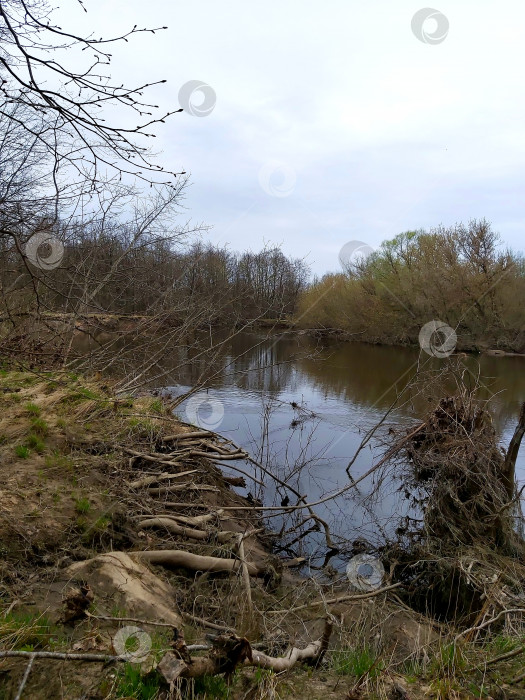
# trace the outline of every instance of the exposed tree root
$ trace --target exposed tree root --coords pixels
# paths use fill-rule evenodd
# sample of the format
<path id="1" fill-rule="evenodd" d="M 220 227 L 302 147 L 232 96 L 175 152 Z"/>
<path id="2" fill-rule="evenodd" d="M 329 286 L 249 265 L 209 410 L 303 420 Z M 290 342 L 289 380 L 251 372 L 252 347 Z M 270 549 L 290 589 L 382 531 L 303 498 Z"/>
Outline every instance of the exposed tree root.
<path id="1" fill-rule="evenodd" d="M 198 555 L 180 550 L 157 550 L 153 551 L 141 551 L 129 552 L 132 556 L 150 563 L 170 567 L 179 567 L 188 569 L 192 571 L 215 572 L 239 572 L 242 566 L 241 562 L 237 559 L 224 559 L 216 557 Z M 253 563 L 247 562 L 246 566 L 250 576 L 265 576 L 266 570 L 257 566 Z"/>

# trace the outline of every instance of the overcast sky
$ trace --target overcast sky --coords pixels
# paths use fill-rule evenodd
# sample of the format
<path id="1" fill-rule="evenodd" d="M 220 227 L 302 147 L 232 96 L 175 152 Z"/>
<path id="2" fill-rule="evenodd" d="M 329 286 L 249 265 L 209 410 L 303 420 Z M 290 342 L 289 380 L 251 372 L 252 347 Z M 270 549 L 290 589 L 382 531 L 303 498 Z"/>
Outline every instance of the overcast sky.
<path id="1" fill-rule="evenodd" d="M 113 46 L 113 77 L 128 84 L 167 78 L 167 84 L 152 91 L 152 98 L 167 110 L 179 108 L 179 89 L 191 80 L 211 86 L 204 107 L 216 105 L 206 117 L 178 114 L 159 130 L 156 144 L 166 169 L 187 169 L 192 181 L 186 203 L 193 219 L 213 226 L 206 238 L 235 250 L 258 249 L 266 243 L 281 245 L 286 254 L 306 258 L 316 273 L 340 269 L 338 255 L 343 244 L 355 239 L 374 246 L 400 232 L 486 217 L 510 247 L 523 251 L 525 163 L 525 4 L 520 0 L 495 3 L 487 0 L 440 2 L 434 7 L 439 13 L 412 28 L 414 14 L 427 6 L 403 0 L 184 0 L 85 0 L 87 15 L 71 0 L 60 0 L 63 7 L 57 15 L 65 26 L 100 35 L 118 34 L 132 26 L 169 26 L 157 35 L 137 35 L 130 43 Z M 194 92 L 191 103 L 198 109 L 204 93 Z"/>

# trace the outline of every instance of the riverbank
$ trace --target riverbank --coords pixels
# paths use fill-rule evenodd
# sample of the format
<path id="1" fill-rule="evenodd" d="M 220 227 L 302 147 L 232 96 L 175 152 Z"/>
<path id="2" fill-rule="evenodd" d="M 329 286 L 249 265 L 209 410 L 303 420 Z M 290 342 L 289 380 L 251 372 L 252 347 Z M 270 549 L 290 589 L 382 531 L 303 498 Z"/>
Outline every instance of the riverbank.
<path id="1" fill-rule="evenodd" d="M 33 365 L 47 366 L 54 347 L 53 335 L 72 334 L 72 346 L 81 348 L 81 355 L 86 345 L 113 342 L 118 338 L 120 342 L 134 344 L 138 339 L 163 337 L 167 329 L 182 328 L 184 321 L 167 313 L 157 316 L 135 314 L 111 314 L 87 313 L 80 317 L 74 314 L 51 312 L 45 312 L 37 317 L 25 314 L 25 321 L 31 323 L 30 337 L 34 337 L 32 352 L 28 355 Z M 254 321 L 238 320 L 232 334 L 230 321 L 215 321 L 211 326 L 215 331 L 225 336 L 241 332 L 267 333 L 271 336 L 278 335 L 302 336 L 318 341 L 350 343 L 361 343 L 366 345 L 398 348 L 421 349 L 418 334 L 421 329 L 417 327 L 412 332 L 397 336 L 387 336 L 363 331 L 355 333 L 341 327 L 309 326 L 300 318 L 288 317 L 282 318 L 261 318 Z M 521 340 L 515 338 L 512 342 L 499 336 L 476 338 L 470 334 L 458 331 L 454 352 L 499 357 L 525 357 L 525 346 Z M 204 322 L 201 327 L 197 326 L 185 335 L 185 342 L 192 343 L 201 333 L 210 334 L 210 324 Z M 17 337 L 14 344 L 3 349 L 15 358 L 17 354 Z M 42 354 L 43 338 L 48 338 L 48 351 Z M 55 349 L 58 358 L 59 351 Z"/>
<path id="2" fill-rule="evenodd" d="M 215 435 L 188 425 L 174 416 L 168 403 L 157 397 L 115 397 L 108 383 L 91 381 L 71 374 L 2 371 L 1 380 L 0 456 L 2 469 L 0 539 L 2 545 L 0 644 L 2 651 L 59 654 L 57 659 L 35 656 L 22 697 L 41 698 L 147 698 L 164 697 L 166 682 L 154 665 L 175 649 L 196 659 L 206 657 L 207 648 L 199 652 L 190 645 L 211 646 L 207 633 L 234 633 L 274 659 L 282 659 L 289 645 L 315 654 L 324 637 L 327 619 L 333 624 L 330 637 L 316 666 L 296 666 L 284 673 L 252 667 L 246 658 L 228 686 L 221 675 L 181 681 L 190 697 L 227 698 L 307 697 L 312 698 L 480 697 L 475 688 L 504 687 L 505 697 L 522 697 L 505 682 L 519 674 L 519 654 L 495 661 L 496 656 L 520 648 L 520 637 L 504 635 L 451 649 L 454 629 L 409 610 L 389 591 L 362 595 L 349 587 L 347 579 L 302 578 L 271 552 L 276 535 L 265 529 L 259 504 L 236 493 L 244 477 L 236 481 L 224 476 L 219 465 L 224 457 L 235 456 L 237 449 Z M 60 658 L 61 654 L 115 655 L 122 652 L 122 628 L 139 627 L 149 648 L 145 658 L 107 666 L 96 660 Z M 14 698 L 29 660 L 16 657 L 0 660 L 0 697 Z M 173 639 L 173 629 L 184 633 L 185 646 Z"/>

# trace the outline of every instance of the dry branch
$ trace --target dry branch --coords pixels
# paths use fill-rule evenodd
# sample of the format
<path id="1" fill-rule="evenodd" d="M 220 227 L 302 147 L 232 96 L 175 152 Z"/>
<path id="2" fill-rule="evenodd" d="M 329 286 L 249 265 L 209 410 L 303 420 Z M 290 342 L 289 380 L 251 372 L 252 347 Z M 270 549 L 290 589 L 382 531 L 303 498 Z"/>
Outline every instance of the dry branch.
<path id="1" fill-rule="evenodd" d="M 230 633 L 235 633 L 235 629 L 231 627 L 208 621 L 204 619 L 185 612 L 181 612 L 182 617 L 192 621 L 205 627 L 219 631 Z"/>
<path id="2" fill-rule="evenodd" d="M 127 485 L 131 488 L 135 489 L 165 480 L 172 479 L 180 478 L 192 474 L 196 473 L 200 470 L 193 469 L 195 470 L 184 471 L 177 474 L 174 474 L 166 472 L 160 474 L 147 476 L 128 483 Z"/>
<path id="3" fill-rule="evenodd" d="M 294 647 L 283 657 L 272 657 L 253 649 L 247 639 L 232 634 L 218 637 L 214 640 L 212 653 L 209 657 L 192 658 L 190 663 L 180 658 L 173 652 L 168 652 L 162 659 L 157 668 L 172 688 L 177 678 L 196 678 L 205 675 L 225 674 L 229 678 L 238 666 L 253 666 L 272 670 L 278 673 L 290 669 L 298 663 L 304 661 L 311 663 L 318 663 L 326 652 L 332 631 L 332 621 L 327 619 L 322 637 L 305 648 L 301 649 Z"/>
<path id="4" fill-rule="evenodd" d="M 508 448 L 504 463 L 502 470 L 502 475 L 508 498 L 511 502 L 515 497 L 515 467 L 518 454 L 525 430 L 525 403 L 523 403 L 520 411 L 518 423 Z"/>
<path id="5" fill-rule="evenodd" d="M 124 656 L 84 653 L 57 652 L 39 651 L 0 650 L 0 659 L 12 657 L 35 658 L 41 658 L 61 660 L 84 661 L 90 661 L 106 663 L 118 661 L 129 661 L 129 655 L 122 655 Z"/>
<path id="6" fill-rule="evenodd" d="M 202 515 L 198 516 L 168 516 L 178 521 L 183 522 L 190 525 L 201 525 L 219 518 L 223 513 L 223 509 L 216 510 L 217 511 Z"/>
<path id="7" fill-rule="evenodd" d="M 253 607 L 251 591 L 250 576 L 247 563 L 245 556 L 244 543 L 244 538 L 242 534 L 238 538 L 238 555 L 242 565 L 242 577 L 246 598 L 246 603 L 250 612 L 253 613 Z"/>
<path id="8" fill-rule="evenodd" d="M 170 442 L 177 441 L 186 440 L 199 437 L 205 437 L 214 436 L 215 434 L 205 430 L 191 432 L 165 436 L 162 438 L 163 442 Z"/>
<path id="9" fill-rule="evenodd" d="M 219 492 L 220 488 L 213 486 L 188 482 L 188 483 L 159 487 L 150 487 L 147 492 L 151 495 L 161 495 L 165 493 L 190 490 L 197 491 Z"/>
<path id="10" fill-rule="evenodd" d="M 403 582 L 399 582 L 370 592 L 359 594 L 349 594 L 329 599 L 322 599 L 298 606 L 290 609 L 285 612 L 297 612 L 297 611 L 320 605 L 334 605 L 343 602 L 366 599 L 377 596 L 394 589 L 398 588 L 403 585 Z M 270 610 L 267 614 L 276 614 L 283 613 L 283 610 Z"/>
<path id="11" fill-rule="evenodd" d="M 148 454 L 136 451 L 128 448 L 124 448 L 124 452 L 133 456 L 133 458 L 140 458 L 149 461 L 170 466 L 177 466 L 180 464 L 180 460 L 168 460 Z"/>

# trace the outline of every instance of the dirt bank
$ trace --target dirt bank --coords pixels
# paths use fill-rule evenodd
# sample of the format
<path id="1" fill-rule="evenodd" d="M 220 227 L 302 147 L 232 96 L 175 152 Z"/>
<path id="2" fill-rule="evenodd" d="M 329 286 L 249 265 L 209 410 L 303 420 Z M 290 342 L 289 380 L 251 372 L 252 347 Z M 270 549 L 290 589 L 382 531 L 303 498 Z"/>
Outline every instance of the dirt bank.
<path id="1" fill-rule="evenodd" d="M 518 674 L 520 658 L 517 654 L 497 663 L 495 679 L 481 666 L 501 651 L 519 649 L 520 640 L 507 638 L 450 651 L 450 629 L 405 607 L 395 598 L 395 590 L 364 595 L 351 589 L 343 577 L 334 582 L 304 578 L 271 553 L 274 536 L 265 529 L 257 503 L 237 493 L 246 477 L 225 478 L 220 461 L 239 457 L 238 449 L 223 439 L 179 421 L 158 397 L 114 397 L 110 385 L 60 373 L 37 374 L 4 370 L 0 377 L 0 548 L 0 698 L 15 698 L 29 669 L 21 698 L 169 698 L 169 680 L 155 666 L 174 653 L 179 678 L 173 680 L 172 697 L 243 698 L 369 698 L 477 697 L 475 687 L 503 688 L 501 697 L 521 697 L 507 682 Z M 310 661 L 278 673 L 296 655 Z M 219 676 L 197 675 L 194 669 L 205 665 Z M 108 664 L 105 657 L 127 654 L 127 660 Z M 331 635 L 323 646 L 328 623 Z M 139 629 L 128 639 L 130 627 Z"/>

